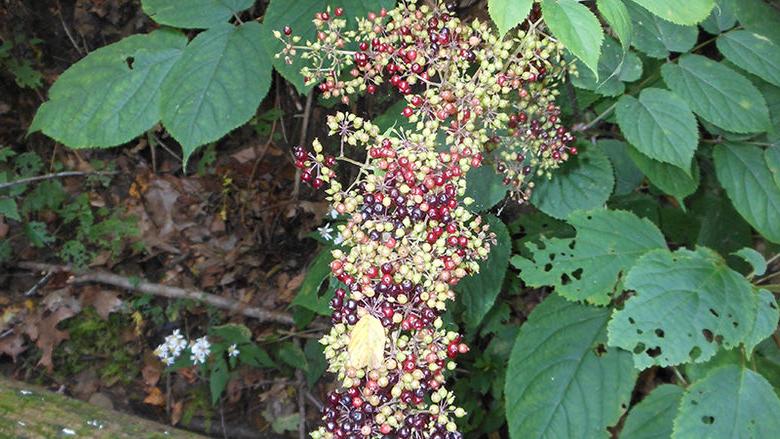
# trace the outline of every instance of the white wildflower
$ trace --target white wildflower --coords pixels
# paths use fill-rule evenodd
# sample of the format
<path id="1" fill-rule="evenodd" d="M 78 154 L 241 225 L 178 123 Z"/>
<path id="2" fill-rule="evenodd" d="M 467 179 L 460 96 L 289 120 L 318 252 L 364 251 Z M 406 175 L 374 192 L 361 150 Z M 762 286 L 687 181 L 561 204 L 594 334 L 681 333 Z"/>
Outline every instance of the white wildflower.
<path id="1" fill-rule="evenodd" d="M 328 213 L 328 214 L 332 219 L 336 219 L 337 218 L 339 214 L 337 210 L 333 208 L 331 208 Z"/>
<path id="2" fill-rule="evenodd" d="M 329 241 L 333 239 L 333 235 L 332 234 L 334 230 L 333 229 L 330 225 L 330 223 L 326 223 L 325 225 L 317 229 L 324 240 Z"/>
<path id="3" fill-rule="evenodd" d="M 333 241 L 335 245 L 340 245 L 342 242 L 343 244 L 344 238 L 343 236 L 340 232 L 335 238 Z"/>
<path id="4" fill-rule="evenodd" d="M 240 352 L 239 351 L 236 344 L 233 344 L 228 347 L 228 356 L 232 358 L 238 356 Z"/>
<path id="5" fill-rule="evenodd" d="M 194 340 L 190 347 L 192 354 L 190 358 L 194 364 L 201 364 L 205 363 L 210 351 L 211 346 L 206 336 Z"/>

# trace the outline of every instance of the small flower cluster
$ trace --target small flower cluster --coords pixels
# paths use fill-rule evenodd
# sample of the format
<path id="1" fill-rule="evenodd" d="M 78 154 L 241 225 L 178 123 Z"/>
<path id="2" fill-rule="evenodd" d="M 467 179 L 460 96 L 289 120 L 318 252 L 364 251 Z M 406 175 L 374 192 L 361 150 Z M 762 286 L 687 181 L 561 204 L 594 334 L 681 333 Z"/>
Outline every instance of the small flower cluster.
<path id="1" fill-rule="evenodd" d="M 178 328 L 173 333 L 165 338 L 163 343 L 156 347 L 154 353 L 165 365 L 172 366 L 185 350 L 189 347 L 190 355 L 190 361 L 194 364 L 205 364 L 211 352 L 211 344 L 206 336 L 201 337 L 191 341 L 188 343 Z M 228 349 L 229 356 L 233 357 L 238 355 L 238 350 L 235 344 Z"/>
<path id="2" fill-rule="evenodd" d="M 285 44 L 285 59 L 299 53 L 312 64 L 301 72 L 309 83 L 317 83 L 324 97 L 336 97 L 346 104 L 355 93 L 373 94 L 385 86 L 400 94 L 407 104 L 402 113 L 408 123 L 381 133 L 377 125 L 353 114 L 339 112 L 326 119 L 330 134 L 339 138 L 339 155 L 328 156 L 317 139 L 310 152 L 299 146 L 293 151 L 302 180 L 325 190 L 334 210 L 347 219 L 338 228 L 341 246 L 334 251 L 330 270 L 340 285 L 331 301 L 333 328 L 322 340 L 330 371 L 337 375 L 341 387 L 330 393 L 323 414 L 324 426 L 311 434 L 315 438 L 407 438 L 460 439 L 454 419 L 466 413 L 455 405 L 453 393 L 444 387 L 446 372 L 455 368 L 454 358 L 469 351 L 458 333 L 444 330 L 441 315 L 454 297 L 453 287 L 466 276 L 477 272 L 495 238 L 480 218 L 466 208 L 473 201 L 465 196 L 467 171 L 492 160 L 520 201 L 529 198 L 534 177 L 545 177 L 576 151 L 573 137 L 560 123 L 553 83 L 564 71 L 560 45 L 545 35 L 542 21 L 528 21 L 514 38 L 500 40 L 485 22 L 462 23 L 446 6 L 431 7 L 403 1 L 392 11 L 383 10 L 358 19 L 357 31 L 349 30 L 341 8 L 317 13 L 313 21 L 318 30 L 316 40 L 301 47 L 291 28 L 275 33 Z M 358 166 L 357 177 L 346 187 L 337 179 L 336 164 L 340 162 Z M 344 156 L 346 148 L 360 147 L 366 150 L 364 162 Z M 321 233 L 332 237 L 329 225 Z"/>

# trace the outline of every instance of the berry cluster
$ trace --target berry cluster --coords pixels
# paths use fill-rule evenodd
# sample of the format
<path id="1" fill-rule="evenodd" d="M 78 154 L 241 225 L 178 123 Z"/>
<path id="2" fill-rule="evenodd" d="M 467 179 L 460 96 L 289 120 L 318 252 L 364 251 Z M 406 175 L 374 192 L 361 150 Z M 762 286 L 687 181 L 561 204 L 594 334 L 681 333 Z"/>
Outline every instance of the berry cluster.
<path id="1" fill-rule="evenodd" d="M 541 20 L 526 22 L 513 38 L 499 39 L 485 22 L 462 23 L 448 7 L 401 2 L 393 11 L 382 10 L 357 20 L 357 30 L 349 30 L 341 8 L 316 13 L 317 39 L 302 46 L 290 27 L 274 34 L 286 44 L 280 56 L 289 60 L 298 53 L 312 64 L 301 72 L 326 97 L 335 97 L 347 104 L 356 93 L 374 93 L 387 86 L 407 101 L 402 113 L 408 123 L 381 133 L 376 125 L 353 114 L 339 112 L 327 118 L 330 134 L 339 138 L 338 155 L 329 157 L 316 139 L 310 153 L 298 146 L 294 152 L 296 166 L 302 170 L 301 178 L 315 187 L 324 187 L 333 208 L 347 219 L 339 228 L 341 246 L 334 250 L 331 271 L 340 284 L 331 302 L 333 328 L 322 340 L 330 371 L 336 374 L 342 386 L 330 394 L 323 415 L 324 425 L 311 435 L 315 438 L 460 438 L 454 419 L 466 413 L 454 405 L 454 395 L 444 387 L 446 372 L 455 368 L 454 358 L 469 351 L 457 333 L 444 330 L 441 315 L 454 297 L 453 287 L 464 277 L 479 271 L 478 261 L 486 257 L 495 238 L 481 219 L 466 208 L 474 201 L 465 196 L 467 171 L 491 160 L 520 199 L 527 199 L 533 186 L 532 177 L 545 176 L 574 153 L 573 136 L 561 126 L 552 83 L 564 72 L 560 44 L 546 37 Z M 335 165 L 339 162 L 358 166 L 357 176 L 346 189 L 336 178 Z M 345 148 L 362 147 L 366 152 L 363 162 L 345 156 Z"/>

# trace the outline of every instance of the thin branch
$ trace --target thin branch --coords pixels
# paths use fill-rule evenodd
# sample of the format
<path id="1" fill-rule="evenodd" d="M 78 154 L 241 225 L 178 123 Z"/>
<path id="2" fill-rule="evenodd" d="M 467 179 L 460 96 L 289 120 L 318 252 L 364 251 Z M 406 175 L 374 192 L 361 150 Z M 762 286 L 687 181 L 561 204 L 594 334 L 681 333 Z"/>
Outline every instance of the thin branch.
<path id="1" fill-rule="evenodd" d="M 94 271 L 92 272 L 74 273 L 68 280 L 68 284 L 95 283 L 101 283 L 133 291 L 174 299 L 189 299 L 205 303 L 221 309 L 232 311 L 258 320 L 262 322 L 270 322 L 293 325 L 294 321 L 291 315 L 287 313 L 248 306 L 247 304 L 231 299 L 204 292 L 200 290 L 183 288 L 152 283 L 142 279 L 137 280 L 107 272 Z M 50 272 L 73 272 L 72 267 L 33 262 L 19 262 L 18 267 L 31 270 Z"/>
<path id="2" fill-rule="evenodd" d="M 69 171 L 35 176 L 12 181 L 0 184 L 0 190 L 6 189 L 14 186 L 32 183 L 38 181 L 59 178 L 78 176 L 105 175 L 116 175 L 118 172 L 91 172 Z"/>
<path id="3" fill-rule="evenodd" d="M 306 144 L 307 132 L 312 109 L 313 97 L 313 88 L 307 96 L 302 122 L 298 145 L 302 146 Z M 300 169 L 296 168 L 296 172 L 293 190 L 292 193 L 292 198 L 297 199 L 299 194 L 300 186 Z"/>
<path id="4" fill-rule="evenodd" d="M 600 114 L 593 120 L 589 123 L 583 126 L 575 126 L 573 130 L 579 132 L 586 131 L 594 126 L 599 122 L 610 115 L 612 111 L 616 108 L 617 103 L 614 103 Z"/>
<path id="5" fill-rule="evenodd" d="M 55 272 L 49 270 L 38 282 L 26 292 L 24 294 L 25 297 L 29 297 L 34 295 L 37 291 L 39 289 L 48 282 Z"/>

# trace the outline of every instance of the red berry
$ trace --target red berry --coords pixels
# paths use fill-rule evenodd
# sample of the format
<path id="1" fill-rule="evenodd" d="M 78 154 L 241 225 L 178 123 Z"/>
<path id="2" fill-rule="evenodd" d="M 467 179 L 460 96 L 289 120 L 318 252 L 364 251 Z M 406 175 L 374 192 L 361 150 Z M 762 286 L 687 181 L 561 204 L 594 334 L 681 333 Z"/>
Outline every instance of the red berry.
<path id="1" fill-rule="evenodd" d="M 412 116 L 413 114 L 413 109 L 410 107 L 406 107 L 402 110 L 402 114 L 403 116 L 408 118 Z"/>
<path id="2" fill-rule="evenodd" d="M 342 7 L 337 7 L 334 12 L 337 17 L 338 17 L 342 16 L 344 11 Z"/>
<path id="3" fill-rule="evenodd" d="M 283 32 L 286 36 L 290 36 L 292 33 L 292 28 L 289 26 L 284 26 L 283 31 Z"/>

